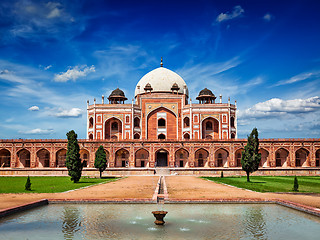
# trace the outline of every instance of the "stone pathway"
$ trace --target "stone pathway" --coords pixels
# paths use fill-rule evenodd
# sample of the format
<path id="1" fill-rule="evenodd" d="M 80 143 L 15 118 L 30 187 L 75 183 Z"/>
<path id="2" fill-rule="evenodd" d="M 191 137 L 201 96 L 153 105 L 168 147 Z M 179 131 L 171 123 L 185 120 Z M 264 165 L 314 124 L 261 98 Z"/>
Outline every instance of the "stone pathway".
<path id="1" fill-rule="evenodd" d="M 260 193 L 220 184 L 215 183 L 211 181 L 201 179 L 196 177 L 190 176 L 170 176 L 166 177 L 169 199 L 172 200 L 219 200 L 224 199 L 228 200 L 251 199 L 258 199 L 263 200 L 280 199 L 294 202 L 302 204 L 313 207 L 320 208 L 320 194 L 298 194 L 276 193 Z"/>
<path id="2" fill-rule="evenodd" d="M 151 200 L 156 186 L 159 178 L 158 176 L 133 176 L 125 178 L 112 182 L 104 184 L 100 184 L 95 186 L 63 193 L 34 193 L 12 194 L 0 194 L 0 210 L 3 209 L 16 206 L 43 199 L 78 200 L 112 200 L 116 201 L 139 200 Z"/>
<path id="3" fill-rule="evenodd" d="M 0 194 L 0 210 L 24 204 L 43 199 L 68 200 L 72 200 L 79 201 L 83 200 L 112 201 L 144 201 L 148 202 L 153 201 L 154 194 L 159 180 L 159 176 L 131 176 L 117 181 L 99 185 L 64 193 L 48 193 L 38 194 L 34 193 L 26 194 Z M 219 184 L 206 180 L 191 176 L 166 176 L 164 179 L 164 191 L 162 195 L 165 199 L 170 201 L 179 200 L 230 200 L 253 199 L 261 200 L 280 199 L 302 204 L 313 207 L 320 208 L 320 194 L 291 194 L 269 193 L 259 193 Z M 157 196 L 161 196 L 160 192 Z"/>

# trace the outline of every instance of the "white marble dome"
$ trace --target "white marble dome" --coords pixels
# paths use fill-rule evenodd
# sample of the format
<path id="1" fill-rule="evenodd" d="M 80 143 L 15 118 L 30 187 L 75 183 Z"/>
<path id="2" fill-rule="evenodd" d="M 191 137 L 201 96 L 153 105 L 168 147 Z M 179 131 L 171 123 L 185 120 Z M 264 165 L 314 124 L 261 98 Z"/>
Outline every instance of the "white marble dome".
<path id="1" fill-rule="evenodd" d="M 159 67 L 151 71 L 142 77 L 136 86 L 135 91 L 135 95 L 136 97 L 139 93 L 143 93 L 145 92 L 144 87 L 149 83 L 153 89 L 152 92 L 172 92 L 171 88 L 172 88 L 173 84 L 176 83 L 180 89 L 179 89 L 178 93 L 184 93 L 184 85 L 186 88 L 186 93 L 188 96 L 188 89 L 186 84 L 184 80 L 176 73 L 168 69 L 163 67 Z M 140 86 L 140 91 L 138 90 L 138 86 Z"/>

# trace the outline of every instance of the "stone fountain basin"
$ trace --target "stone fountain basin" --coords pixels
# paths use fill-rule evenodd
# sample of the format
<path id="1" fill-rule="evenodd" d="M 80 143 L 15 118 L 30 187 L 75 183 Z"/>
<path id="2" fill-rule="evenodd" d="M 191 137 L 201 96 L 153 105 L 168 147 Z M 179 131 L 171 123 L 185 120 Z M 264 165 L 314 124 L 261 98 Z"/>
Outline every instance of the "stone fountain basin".
<path id="1" fill-rule="evenodd" d="M 163 220 L 166 215 L 169 212 L 165 211 L 154 211 L 152 212 L 154 216 L 156 219 L 154 223 L 157 225 L 164 225 L 165 221 Z"/>

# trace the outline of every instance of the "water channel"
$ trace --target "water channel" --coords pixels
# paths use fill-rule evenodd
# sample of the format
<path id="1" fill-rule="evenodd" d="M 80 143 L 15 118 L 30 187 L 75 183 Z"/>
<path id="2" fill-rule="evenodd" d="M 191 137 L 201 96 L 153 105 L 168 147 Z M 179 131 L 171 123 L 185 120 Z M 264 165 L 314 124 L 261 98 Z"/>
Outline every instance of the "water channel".
<path id="1" fill-rule="evenodd" d="M 274 204 L 165 204 L 165 209 L 168 213 L 165 219 L 166 224 L 162 226 L 154 225 L 154 218 L 151 212 L 157 209 L 157 204 L 49 204 L 49 205 L 0 219 L 0 239 L 92 239 L 96 240 L 105 239 L 278 239 L 305 239 L 319 239 L 320 233 L 320 218 Z"/>

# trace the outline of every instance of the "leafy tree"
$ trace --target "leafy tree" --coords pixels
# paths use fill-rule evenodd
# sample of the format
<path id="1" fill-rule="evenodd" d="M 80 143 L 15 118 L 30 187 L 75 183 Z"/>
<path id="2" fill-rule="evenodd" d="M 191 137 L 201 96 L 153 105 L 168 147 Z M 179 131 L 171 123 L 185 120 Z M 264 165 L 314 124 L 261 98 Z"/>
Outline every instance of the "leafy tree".
<path id="1" fill-rule="evenodd" d="M 295 176 L 294 180 L 293 191 L 298 192 L 296 191 L 300 191 L 298 189 L 299 187 L 298 180 L 296 176 Z"/>
<path id="2" fill-rule="evenodd" d="M 68 143 L 66 157 L 66 166 L 68 170 L 68 174 L 73 182 L 76 183 L 80 180 L 83 167 L 83 165 L 80 158 L 79 147 L 77 139 L 77 135 L 74 131 L 73 129 L 66 134 L 68 139 Z"/>
<path id="3" fill-rule="evenodd" d="M 95 161 L 94 166 L 99 170 L 100 174 L 100 179 L 102 176 L 102 172 L 106 169 L 107 165 L 106 153 L 105 152 L 103 146 L 100 146 L 96 152 L 95 157 Z"/>
<path id="4" fill-rule="evenodd" d="M 25 190 L 30 191 L 31 191 L 31 183 L 29 175 L 26 181 L 25 188 Z"/>
<path id="5" fill-rule="evenodd" d="M 246 172 L 247 176 L 247 182 L 250 182 L 249 174 L 254 172 L 258 170 L 260 161 L 261 159 L 261 153 L 257 152 L 259 151 L 259 144 L 258 133 L 257 128 L 254 128 L 251 133 L 248 137 L 247 144 L 243 150 L 241 159 L 242 169 Z"/>

